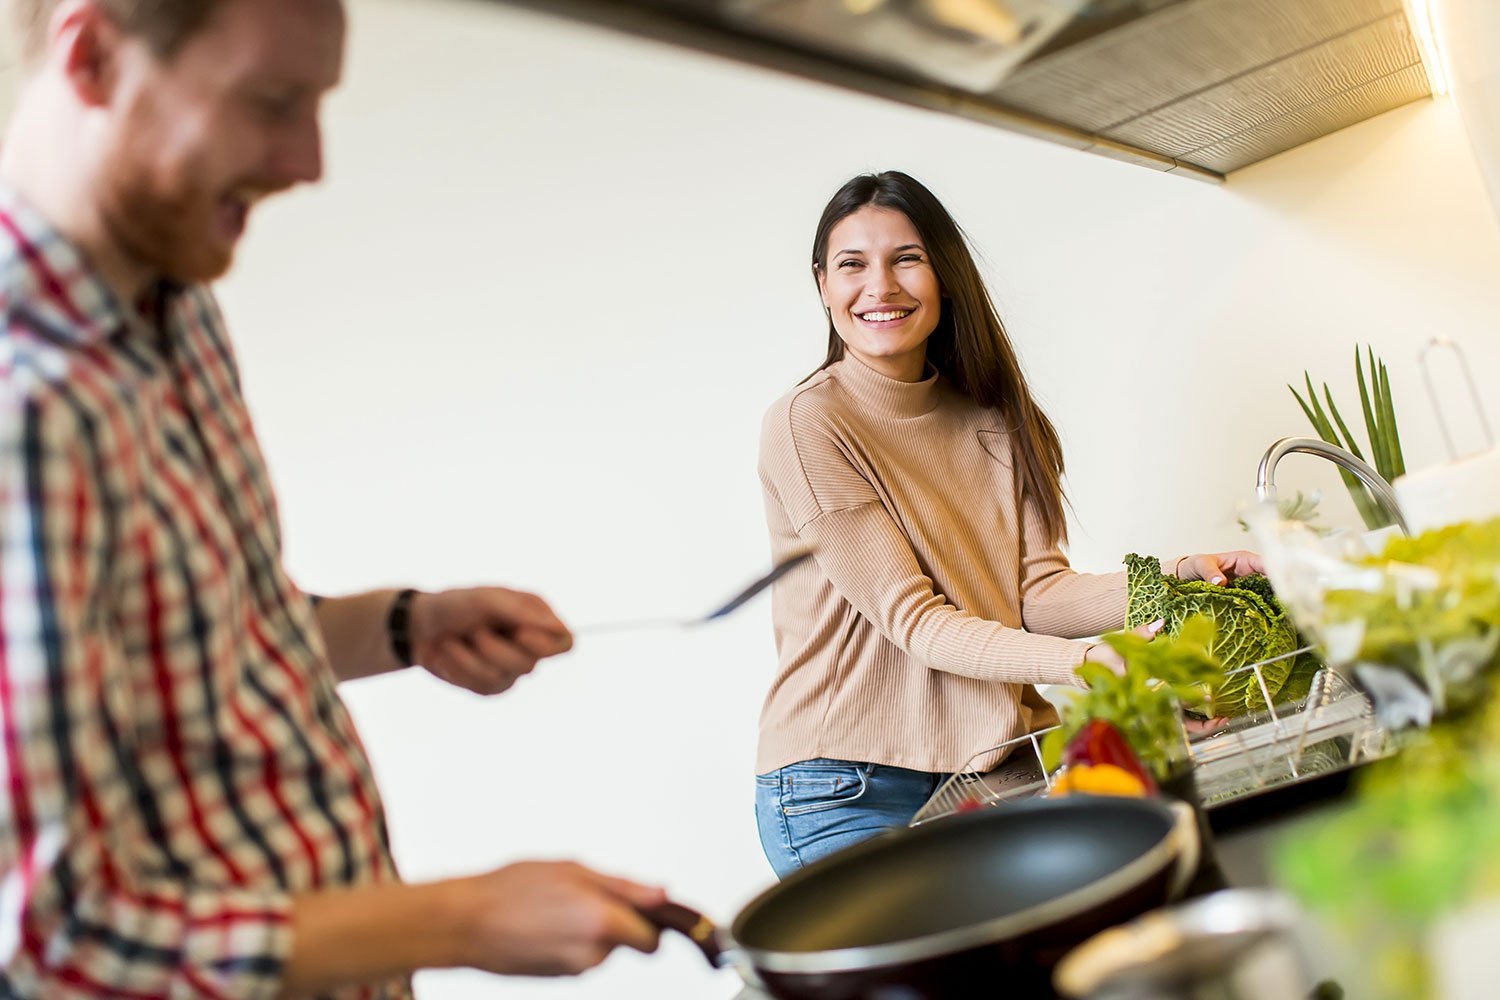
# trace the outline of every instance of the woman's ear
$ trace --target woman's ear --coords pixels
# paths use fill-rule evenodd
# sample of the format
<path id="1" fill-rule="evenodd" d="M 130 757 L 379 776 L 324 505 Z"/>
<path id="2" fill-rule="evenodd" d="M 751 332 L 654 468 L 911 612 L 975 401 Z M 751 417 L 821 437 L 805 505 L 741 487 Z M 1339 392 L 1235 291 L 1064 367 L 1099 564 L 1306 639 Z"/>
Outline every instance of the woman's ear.
<path id="1" fill-rule="evenodd" d="M 815 263 L 813 266 L 813 273 L 818 286 L 820 297 L 826 310 L 829 309 L 826 287 L 826 275 L 823 269 Z"/>

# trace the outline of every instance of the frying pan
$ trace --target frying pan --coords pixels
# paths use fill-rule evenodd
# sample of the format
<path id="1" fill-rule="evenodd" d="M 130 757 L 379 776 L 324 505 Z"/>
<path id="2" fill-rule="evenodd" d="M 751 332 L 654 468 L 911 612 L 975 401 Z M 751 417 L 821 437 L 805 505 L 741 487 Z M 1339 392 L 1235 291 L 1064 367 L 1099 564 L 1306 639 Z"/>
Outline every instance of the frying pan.
<path id="1" fill-rule="evenodd" d="M 1176 899 L 1196 871 L 1200 842 L 1191 808 L 1152 799 L 1072 796 L 1008 805 L 896 831 L 844 850 L 803 869 L 747 904 L 726 933 L 696 911 L 672 902 L 644 913 L 660 927 L 686 933 L 715 967 L 735 965 L 747 983 L 783 1000 L 959 1000 L 969 997 L 1052 997 L 1051 971 L 1065 953 L 1091 935 Z"/>

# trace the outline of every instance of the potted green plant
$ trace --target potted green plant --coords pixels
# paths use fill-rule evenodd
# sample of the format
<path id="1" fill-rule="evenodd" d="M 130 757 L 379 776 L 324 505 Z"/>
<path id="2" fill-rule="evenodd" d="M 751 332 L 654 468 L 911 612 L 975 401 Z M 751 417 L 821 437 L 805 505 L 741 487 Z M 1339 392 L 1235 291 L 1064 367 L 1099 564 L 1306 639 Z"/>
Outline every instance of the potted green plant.
<path id="1" fill-rule="evenodd" d="M 1359 347 L 1355 347 L 1355 368 L 1368 446 L 1369 459 L 1341 415 L 1327 383 L 1322 384 L 1325 409 L 1315 390 L 1309 373 L 1304 371 L 1306 399 L 1290 384 L 1289 389 L 1320 438 L 1330 444 L 1344 448 L 1362 460 L 1367 460 L 1389 484 L 1406 471 L 1387 369 L 1383 361 L 1373 355 L 1373 349 L 1367 346 L 1362 360 Z M 1367 489 L 1353 474 L 1341 468 L 1340 475 L 1362 520 L 1371 531 L 1385 526 L 1390 522 Z"/>

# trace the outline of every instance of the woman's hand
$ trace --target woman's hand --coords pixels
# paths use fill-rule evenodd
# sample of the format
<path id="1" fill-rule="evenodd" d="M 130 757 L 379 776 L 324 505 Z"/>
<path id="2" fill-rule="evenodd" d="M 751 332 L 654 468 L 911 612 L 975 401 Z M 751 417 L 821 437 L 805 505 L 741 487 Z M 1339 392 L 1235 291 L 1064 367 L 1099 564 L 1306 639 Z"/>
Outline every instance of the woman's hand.
<path id="1" fill-rule="evenodd" d="M 1225 717 L 1219 717 L 1207 719 L 1203 719 L 1192 716 L 1185 715 L 1183 719 L 1183 727 L 1190 737 L 1206 735 L 1218 732 L 1228 727 L 1229 719 Z"/>
<path id="2" fill-rule="evenodd" d="M 1203 580 L 1215 585 L 1222 585 L 1231 579 L 1254 574 L 1265 574 L 1265 567 L 1259 554 L 1242 549 L 1223 553 L 1189 555 L 1179 559 L 1174 574 L 1181 580 Z"/>
<path id="3" fill-rule="evenodd" d="M 1125 672 L 1125 662 L 1118 652 L 1108 644 L 1101 641 L 1090 646 L 1085 652 L 1083 662 L 1101 664 L 1119 676 L 1123 676 Z M 1134 629 L 1133 634 L 1152 641 L 1165 625 L 1165 619 L 1160 619 Z"/>

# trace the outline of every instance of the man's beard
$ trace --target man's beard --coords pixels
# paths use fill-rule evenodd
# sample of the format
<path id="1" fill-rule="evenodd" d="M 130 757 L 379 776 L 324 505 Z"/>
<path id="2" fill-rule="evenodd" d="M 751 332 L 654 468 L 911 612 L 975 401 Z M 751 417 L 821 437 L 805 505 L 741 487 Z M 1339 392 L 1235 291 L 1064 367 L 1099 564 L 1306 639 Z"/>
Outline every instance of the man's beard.
<path id="1" fill-rule="evenodd" d="M 213 149 L 204 136 L 186 138 L 174 124 L 180 112 L 157 101 L 148 93 L 139 96 L 113 131 L 95 177 L 101 219 L 109 239 L 135 263 L 158 276 L 184 284 L 209 282 L 224 275 L 232 263 L 236 241 L 224 229 L 225 196 L 235 190 L 253 190 L 265 194 L 288 185 L 253 177 L 241 177 L 237 188 L 219 171 L 213 170 Z"/>
<path id="2" fill-rule="evenodd" d="M 155 274 L 187 285 L 215 280 L 228 271 L 233 258 L 233 244 L 215 238 L 219 200 L 188 163 L 159 168 L 142 154 L 138 145 L 132 143 L 117 151 L 99 179 L 102 219 L 109 236 L 126 255 Z"/>

